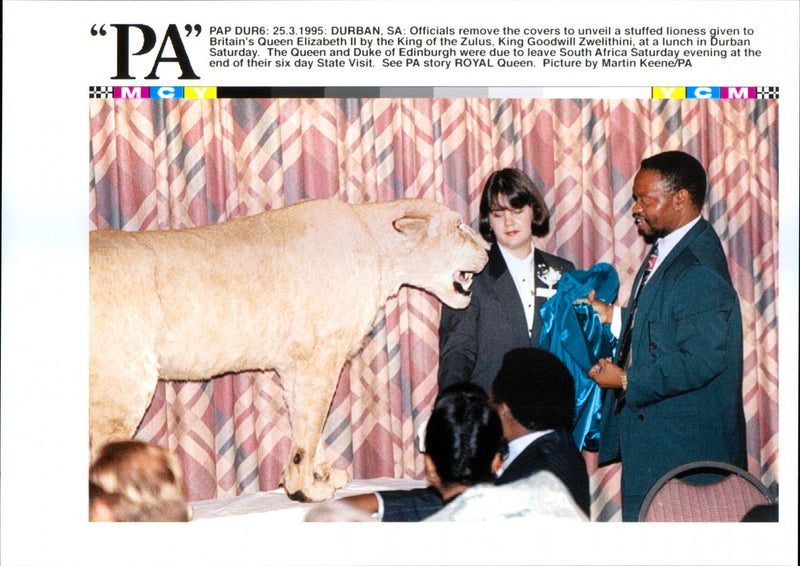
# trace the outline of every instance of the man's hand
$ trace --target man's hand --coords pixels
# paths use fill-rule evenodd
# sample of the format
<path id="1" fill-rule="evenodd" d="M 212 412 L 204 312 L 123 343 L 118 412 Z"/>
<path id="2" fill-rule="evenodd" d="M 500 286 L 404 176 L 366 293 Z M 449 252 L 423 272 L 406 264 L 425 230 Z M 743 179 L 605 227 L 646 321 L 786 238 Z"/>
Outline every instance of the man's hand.
<path id="1" fill-rule="evenodd" d="M 598 363 L 589 369 L 588 376 L 598 384 L 598 386 L 604 389 L 613 388 L 623 388 L 623 382 L 627 388 L 627 373 L 623 369 L 616 365 L 615 366 L 610 359 L 607 358 L 598 360 Z"/>
<path id="2" fill-rule="evenodd" d="M 577 299 L 574 303 L 582 303 L 589 304 L 598 314 L 602 323 L 606 324 L 611 323 L 613 315 L 613 306 L 597 299 L 596 294 L 594 289 L 589 291 L 587 298 Z"/>

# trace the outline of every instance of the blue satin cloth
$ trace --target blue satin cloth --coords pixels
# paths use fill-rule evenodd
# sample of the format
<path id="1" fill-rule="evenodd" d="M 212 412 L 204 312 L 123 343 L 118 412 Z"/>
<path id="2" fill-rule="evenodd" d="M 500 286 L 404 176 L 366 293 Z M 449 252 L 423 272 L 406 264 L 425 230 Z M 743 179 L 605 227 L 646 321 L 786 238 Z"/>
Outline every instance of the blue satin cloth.
<path id="1" fill-rule="evenodd" d="M 596 451 L 599 446 L 600 416 L 602 401 L 602 390 L 587 375 L 589 370 L 600 358 L 612 357 L 617 340 L 610 331 L 610 324 L 601 324 L 599 316 L 590 305 L 581 303 L 574 304 L 575 300 L 587 297 L 590 290 L 594 289 L 598 299 L 609 304 L 615 302 L 619 287 L 619 277 L 614 267 L 607 263 L 598 263 L 587 271 L 576 270 L 565 272 L 559 282 L 557 291 L 540 309 L 542 324 L 538 347 L 554 354 L 567 366 L 575 381 L 576 393 L 575 415 L 572 434 L 578 448 Z"/>

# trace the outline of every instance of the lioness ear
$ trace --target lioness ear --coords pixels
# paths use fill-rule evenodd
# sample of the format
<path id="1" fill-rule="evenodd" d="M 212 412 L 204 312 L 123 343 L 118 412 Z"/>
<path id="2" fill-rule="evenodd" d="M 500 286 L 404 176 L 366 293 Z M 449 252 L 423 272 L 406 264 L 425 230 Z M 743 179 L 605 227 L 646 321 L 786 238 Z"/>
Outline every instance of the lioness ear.
<path id="1" fill-rule="evenodd" d="M 427 229 L 428 219 L 423 217 L 414 217 L 406 216 L 393 221 L 393 226 L 395 230 L 403 234 L 414 237 L 421 237 Z"/>

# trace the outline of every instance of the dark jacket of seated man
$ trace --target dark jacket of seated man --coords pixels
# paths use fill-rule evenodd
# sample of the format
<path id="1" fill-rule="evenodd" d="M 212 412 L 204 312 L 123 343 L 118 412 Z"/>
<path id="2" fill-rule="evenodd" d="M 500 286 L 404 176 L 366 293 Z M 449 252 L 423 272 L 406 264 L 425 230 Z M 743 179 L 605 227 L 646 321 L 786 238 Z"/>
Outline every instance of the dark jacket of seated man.
<path id="1" fill-rule="evenodd" d="M 581 509 L 590 517 L 589 477 L 585 462 L 573 439 L 570 431 L 574 415 L 574 381 L 567 368 L 553 355 L 543 350 L 533 349 L 517 349 L 506 354 L 503 364 L 491 387 L 491 399 L 500 416 L 504 434 L 509 443 L 509 455 L 494 485 L 503 485 L 528 477 L 537 471 L 549 470 L 564 483 Z M 383 508 L 382 521 L 387 522 L 404 522 L 421 521 L 441 509 L 445 504 L 437 491 L 431 487 L 412 490 L 379 492 Z"/>

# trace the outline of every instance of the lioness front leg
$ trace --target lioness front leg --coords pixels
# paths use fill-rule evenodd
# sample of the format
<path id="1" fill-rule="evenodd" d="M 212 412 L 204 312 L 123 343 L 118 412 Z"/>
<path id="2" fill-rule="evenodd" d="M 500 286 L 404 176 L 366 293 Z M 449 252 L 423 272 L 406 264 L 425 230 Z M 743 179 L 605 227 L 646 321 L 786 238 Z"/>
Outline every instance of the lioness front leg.
<path id="1" fill-rule="evenodd" d="M 337 488 L 347 485 L 349 479 L 345 471 L 332 469 L 324 459 L 323 451 L 320 445 L 324 425 L 336 387 L 343 362 L 337 358 L 332 364 L 322 364 L 320 359 L 316 366 L 280 374 L 292 428 L 292 442 L 288 463 L 282 474 L 282 484 L 290 498 L 299 501 L 324 501 L 332 498 Z"/>
<path id="2" fill-rule="evenodd" d="M 333 468 L 325 457 L 323 437 L 321 437 L 317 448 L 314 466 L 314 475 L 315 479 L 331 485 L 335 489 L 339 489 L 349 485 L 351 478 L 347 471 L 342 469 Z"/>

